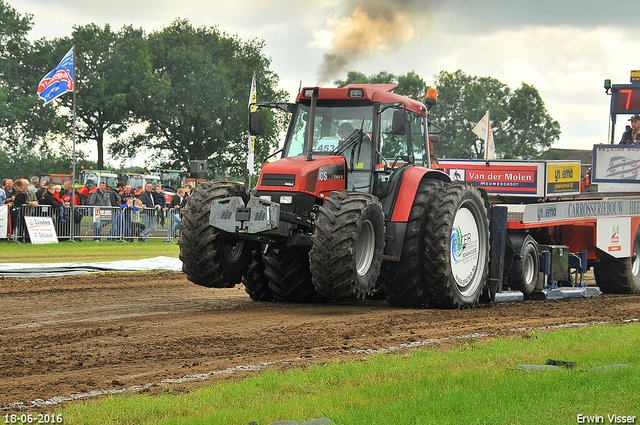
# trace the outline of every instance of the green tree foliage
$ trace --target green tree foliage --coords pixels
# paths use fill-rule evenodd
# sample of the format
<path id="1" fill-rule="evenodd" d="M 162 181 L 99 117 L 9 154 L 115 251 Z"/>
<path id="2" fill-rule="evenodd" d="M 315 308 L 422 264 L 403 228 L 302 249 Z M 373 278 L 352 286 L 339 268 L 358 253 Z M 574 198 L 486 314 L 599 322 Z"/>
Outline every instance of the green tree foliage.
<path id="1" fill-rule="evenodd" d="M 453 73 L 442 71 L 436 76 L 435 87 L 438 92 L 438 103 L 432 110 L 431 119 L 444 129 L 439 144 L 435 146 L 434 152 L 438 157 L 455 158 L 484 158 L 484 142 L 471 131 L 489 109 L 496 149 L 496 156 L 500 158 L 512 158 L 530 159 L 537 158 L 542 154 L 560 137 L 560 124 L 550 117 L 538 92 L 534 87 L 524 83 L 519 88 L 512 90 L 495 78 L 470 76 L 459 70 Z M 348 84 L 399 84 L 394 92 L 423 102 L 428 88 L 424 80 L 413 71 L 401 76 L 396 76 L 385 71 L 369 76 L 356 71 L 349 71 L 345 80 L 335 80 L 336 86 L 342 87 Z"/>
<path id="2" fill-rule="evenodd" d="M 36 95 L 36 89 L 41 78 L 58 63 L 62 56 L 54 64 L 51 59 L 51 46 L 46 40 L 39 40 L 33 45 L 25 38 L 32 27 L 32 15 L 22 16 L 5 1 L 0 0 L 0 146 L 4 149 L 14 149 L 18 146 L 29 149 L 40 141 L 66 132 L 66 123 L 63 117 L 58 116 L 55 106 L 48 108 L 42 108 L 42 102 Z M 47 70 L 47 63 L 53 63 Z"/>
<path id="3" fill-rule="evenodd" d="M 65 145 L 60 145 L 55 149 L 44 146 L 37 148 L 30 148 L 21 144 L 19 148 L 11 150 L 0 155 L 0 178 L 14 178 L 21 177 L 28 178 L 32 176 L 38 176 L 51 173 L 70 174 L 72 169 L 72 154 L 69 147 Z M 78 152 L 78 160 L 86 164 L 84 152 Z"/>
<path id="4" fill-rule="evenodd" d="M 427 86 L 424 80 L 417 75 L 413 70 L 405 75 L 396 76 L 386 71 L 382 71 L 377 74 L 366 76 L 365 74 L 355 71 L 349 71 L 345 80 L 337 80 L 333 83 L 338 87 L 343 87 L 349 84 L 397 84 L 398 86 L 393 92 L 420 101 L 424 101 L 426 94 Z"/>
<path id="5" fill-rule="evenodd" d="M 279 102 L 285 101 L 287 93 L 276 90 L 278 76 L 268 69 L 270 62 L 262 53 L 264 42 L 255 40 L 245 41 L 222 33 L 215 27 L 194 28 L 187 20 L 176 20 L 170 26 L 149 35 L 149 47 L 153 68 L 153 95 L 147 99 L 144 111 L 139 117 L 147 123 L 146 131 L 112 145 L 114 153 L 131 154 L 142 147 L 160 150 L 161 156 L 149 160 L 156 165 L 179 167 L 187 165 L 190 160 L 208 160 L 210 174 L 218 177 L 231 176 L 247 176 L 246 166 L 248 139 L 247 117 L 252 74 L 256 72 L 258 102 L 262 101 Z M 256 164 L 277 146 L 277 136 L 284 119 L 270 110 L 261 110 L 262 130 L 256 141 Z"/>
<path id="6" fill-rule="evenodd" d="M 137 122 L 136 115 L 142 107 L 145 98 L 150 97 L 151 63 L 143 30 L 126 26 L 117 32 L 112 31 L 108 24 L 103 28 L 93 24 L 83 26 L 75 27 L 71 37 L 57 40 L 57 53 L 61 58 L 72 45 L 76 45 L 76 109 L 78 142 L 94 141 L 97 145 L 99 169 L 104 167 L 104 143 L 106 134 L 117 137 L 126 132 L 131 125 Z M 64 95 L 60 98 L 63 105 L 72 108 L 73 97 Z"/>
<path id="7" fill-rule="evenodd" d="M 550 117 L 538 92 L 534 87 L 524 83 L 518 88 L 512 91 L 509 87 L 493 78 L 470 76 L 459 70 L 453 73 L 443 71 L 436 77 L 435 86 L 438 92 L 438 102 L 432 111 L 432 119 L 438 122 L 444 128 L 439 145 L 433 150 L 437 156 L 451 158 L 482 158 L 484 154 L 484 143 L 471 131 L 489 109 L 496 150 L 496 157 L 503 158 L 533 159 L 538 157 L 560 137 L 560 124 Z"/>

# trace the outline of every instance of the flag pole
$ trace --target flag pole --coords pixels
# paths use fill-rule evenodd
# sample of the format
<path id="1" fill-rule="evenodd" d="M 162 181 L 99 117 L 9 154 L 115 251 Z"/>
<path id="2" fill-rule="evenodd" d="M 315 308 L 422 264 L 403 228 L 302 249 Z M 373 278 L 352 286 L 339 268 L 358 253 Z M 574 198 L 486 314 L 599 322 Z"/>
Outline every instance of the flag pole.
<path id="1" fill-rule="evenodd" d="M 249 182 L 248 189 L 251 189 L 252 185 L 252 174 L 254 171 L 254 162 L 255 140 L 255 136 L 249 134 L 249 151 L 247 161 L 247 166 L 249 173 Z M 252 81 L 250 93 L 249 108 L 249 113 L 257 111 L 256 104 L 256 73 L 254 70 Z"/>
<path id="2" fill-rule="evenodd" d="M 487 115 L 487 130 L 485 134 L 485 141 L 484 158 L 486 159 L 490 159 L 488 158 L 489 150 L 490 128 L 490 110 L 487 110 L 486 117 Z"/>
<path id="3" fill-rule="evenodd" d="M 76 176 L 76 84 L 77 76 L 75 43 L 73 46 L 73 98 L 72 128 L 73 134 L 72 145 L 72 180 L 71 209 L 71 221 L 70 219 L 71 226 L 70 233 L 71 241 L 73 241 L 74 235 L 75 212 L 76 204 L 75 206 L 76 192 L 75 186 Z"/>

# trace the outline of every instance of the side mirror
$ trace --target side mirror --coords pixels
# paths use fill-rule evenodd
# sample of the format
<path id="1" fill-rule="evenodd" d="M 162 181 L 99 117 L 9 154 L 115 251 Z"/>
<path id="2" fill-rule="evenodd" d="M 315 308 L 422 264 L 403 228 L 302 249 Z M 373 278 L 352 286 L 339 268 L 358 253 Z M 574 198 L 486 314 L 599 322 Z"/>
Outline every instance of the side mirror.
<path id="1" fill-rule="evenodd" d="M 254 111 L 249 113 L 249 132 L 251 136 L 255 136 L 260 134 L 260 115 L 258 111 Z"/>
<path id="2" fill-rule="evenodd" d="M 406 134 L 406 124 L 405 113 L 404 109 L 398 109 L 394 111 L 392 121 L 392 134 L 399 135 Z"/>

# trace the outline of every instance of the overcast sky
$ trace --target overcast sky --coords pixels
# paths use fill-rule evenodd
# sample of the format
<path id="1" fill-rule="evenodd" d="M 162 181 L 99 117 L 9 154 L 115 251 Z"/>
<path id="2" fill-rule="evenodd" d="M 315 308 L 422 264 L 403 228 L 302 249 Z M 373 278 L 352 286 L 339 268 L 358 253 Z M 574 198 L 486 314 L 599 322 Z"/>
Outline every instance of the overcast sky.
<path id="1" fill-rule="evenodd" d="M 383 70 L 399 75 L 413 70 L 430 85 L 438 72 L 460 70 L 469 75 L 493 77 L 515 89 L 523 82 L 538 88 L 550 115 L 560 123 L 562 132 L 557 148 L 590 149 L 593 144 L 607 143 L 609 98 L 604 92 L 603 82 L 606 77 L 614 83 L 628 83 L 631 69 L 640 69 L 640 26 L 634 18 L 640 10 L 638 0 L 578 1 L 546 0 L 284 0 L 178 0 L 4 0 L 21 14 L 33 14 L 32 39 L 70 36 L 73 26 L 94 23 L 102 26 L 108 22 L 114 30 L 128 24 L 152 32 L 168 25 L 177 18 L 187 18 L 195 26 L 217 26 L 223 31 L 246 40 L 256 38 L 266 41 L 265 54 L 272 59 L 271 69 L 279 75 L 282 88 L 294 95 L 301 85 L 330 84 L 337 78 L 344 78 L 349 69 L 371 75 Z M 620 119 L 615 139 L 621 136 L 626 119 Z M 478 121 L 485 112 L 478 111 Z"/>

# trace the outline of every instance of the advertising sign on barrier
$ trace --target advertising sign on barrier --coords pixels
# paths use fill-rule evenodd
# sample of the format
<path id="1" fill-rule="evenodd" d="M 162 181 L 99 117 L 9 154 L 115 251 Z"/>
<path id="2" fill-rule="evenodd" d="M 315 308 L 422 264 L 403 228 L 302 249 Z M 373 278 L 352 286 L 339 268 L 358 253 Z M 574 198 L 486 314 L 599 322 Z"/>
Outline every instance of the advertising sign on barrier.
<path id="1" fill-rule="evenodd" d="M 513 160 L 475 160 L 441 159 L 439 163 L 443 171 L 448 174 L 453 181 L 466 181 L 484 189 L 490 194 L 507 196 L 526 197 L 543 197 L 561 195 L 571 195 L 580 193 L 580 161 L 559 161 L 539 160 L 535 161 Z"/>
<path id="2" fill-rule="evenodd" d="M 518 162 L 475 160 L 462 160 L 440 159 L 440 166 L 450 177 L 454 181 L 466 181 L 483 188 L 490 194 L 505 194 L 513 196 L 544 196 L 544 182 L 545 170 L 543 162 Z"/>
<path id="3" fill-rule="evenodd" d="M 54 226 L 53 221 L 51 217 L 32 217 L 26 216 L 25 221 L 32 244 L 37 244 L 58 243 L 57 235 Z"/>
<path id="4" fill-rule="evenodd" d="M 607 253 L 617 258 L 626 258 L 631 257 L 631 217 L 620 217 L 618 218 L 603 218 L 597 220 L 596 237 L 597 247 Z"/>
<path id="5" fill-rule="evenodd" d="M 0 239 L 8 238 L 9 220 L 9 209 L 7 205 L 0 205 Z"/>

